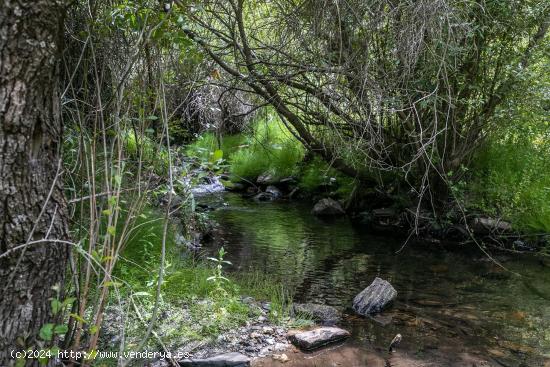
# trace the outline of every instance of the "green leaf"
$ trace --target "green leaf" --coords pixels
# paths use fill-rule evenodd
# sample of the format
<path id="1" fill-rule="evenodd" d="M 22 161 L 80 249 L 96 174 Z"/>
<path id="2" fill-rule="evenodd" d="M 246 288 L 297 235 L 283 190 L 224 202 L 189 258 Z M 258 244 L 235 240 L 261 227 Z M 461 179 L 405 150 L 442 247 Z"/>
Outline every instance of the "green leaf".
<path id="1" fill-rule="evenodd" d="M 108 216 L 112 214 L 112 211 L 110 209 L 106 209 L 102 211 L 103 214 Z"/>
<path id="2" fill-rule="evenodd" d="M 104 283 L 104 286 L 108 287 L 111 286 L 118 287 L 122 285 L 122 283 L 121 282 L 109 281 Z"/>
<path id="3" fill-rule="evenodd" d="M 72 305 L 76 299 L 77 298 L 71 297 L 69 297 L 65 299 L 62 304 L 63 304 L 64 308 L 65 307 L 69 305 Z"/>
<path id="4" fill-rule="evenodd" d="M 74 313 L 70 313 L 70 316 L 76 320 L 82 323 L 82 324 L 86 324 L 87 323 L 86 320 L 85 320 L 79 315 Z"/>
<path id="5" fill-rule="evenodd" d="M 68 326 L 66 325 L 56 325 L 53 330 L 54 334 L 63 334 L 67 333 L 68 329 Z"/>
<path id="6" fill-rule="evenodd" d="M 115 236 L 116 234 L 116 228 L 113 226 L 109 226 L 107 229 L 107 231 L 110 235 Z"/>
<path id="7" fill-rule="evenodd" d="M 57 314 L 60 310 L 62 307 L 62 306 L 61 302 L 57 299 L 52 299 L 51 301 L 51 305 L 52 313 L 53 315 L 57 315 Z"/>
<path id="8" fill-rule="evenodd" d="M 94 325 L 90 327 L 90 334 L 94 334 L 98 332 L 99 330 L 99 328 L 95 325 Z"/>
<path id="9" fill-rule="evenodd" d="M 53 333 L 54 324 L 50 323 L 48 323 L 43 325 L 39 332 L 39 337 L 44 340 L 46 341 L 50 341 L 52 339 Z"/>
<path id="10" fill-rule="evenodd" d="M 222 159 L 223 159 L 223 151 L 219 149 L 215 151 L 214 151 L 211 160 L 212 158 L 212 162 L 216 162 Z"/>

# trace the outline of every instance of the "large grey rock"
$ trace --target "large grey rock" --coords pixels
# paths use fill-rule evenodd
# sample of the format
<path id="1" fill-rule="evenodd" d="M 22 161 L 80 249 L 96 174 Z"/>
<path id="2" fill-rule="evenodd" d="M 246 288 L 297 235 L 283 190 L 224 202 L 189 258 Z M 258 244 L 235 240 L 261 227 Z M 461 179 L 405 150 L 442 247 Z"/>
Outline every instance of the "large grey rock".
<path id="1" fill-rule="evenodd" d="M 345 214 L 345 212 L 340 203 L 330 198 L 322 199 L 315 204 L 312 213 L 318 216 L 335 216 Z"/>
<path id="2" fill-rule="evenodd" d="M 355 297 L 353 301 L 353 309 L 359 314 L 365 316 L 381 312 L 385 308 L 394 301 L 397 295 L 397 292 L 390 283 L 380 278 L 376 277 L 372 283 Z"/>
<path id="3" fill-rule="evenodd" d="M 343 340 L 349 337 L 350 335 L 349 331 L 334 327 L 322 327 L 310 331 L 302 332 L 292 335 L 289 338 L 292 343 L 303 350 L 310 350 L 318 348 L 325 345 Z"/>
<path id="4" fill-rule="evenodd" d="M 335 308 L 331 306 L 326 305 L 309 303 L 303 304 L 295 303 L 297 304 L 293 304 L 292 310 L 295 315 L 306 315 L 311 317 L 315 320 L 325 325 L 333 325 L 340 321 L 341 317 L 341 313 Z"/>
<path id="5" fill-rule="evenodd" d="M 236 352 L 219 355 L 213 357 L 202 359 L 186 359 L 178 361 L 181 366 L 196 367 L 245 367 L 250 366 L 250 358 L 240 353 Z"/>

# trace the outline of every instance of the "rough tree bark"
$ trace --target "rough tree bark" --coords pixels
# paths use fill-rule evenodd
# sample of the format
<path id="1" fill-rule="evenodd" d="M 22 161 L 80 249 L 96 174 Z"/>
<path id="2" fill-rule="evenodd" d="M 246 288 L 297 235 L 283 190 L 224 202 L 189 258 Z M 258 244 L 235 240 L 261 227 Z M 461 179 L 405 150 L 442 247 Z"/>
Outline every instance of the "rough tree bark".
<path id="1" fill-rule="evenodd" d="M 60 178 L 60 158 L 62 127 L 59 111 L 60 103 L 57 88 L 62 35 L 63 16 L 66 4 L 66 0 L 1 0 L 0 5 L 0 366 L 12 366 L 15 362 L 10 356 L 10 351 L 15 349 L 47 347 L 37 335 L 41 327 L 53 319 L 50 307 L 50 298 L 55 296 L 52 286 L 63 283 L 68 251 L 67 246 L 53 240 L 68 240 L 66 205 Z M 38 365 L 37 360 L 28 360 L 26 365 Z M 43 240 L 47 241 L 20 246 L 31 241 Z"/>

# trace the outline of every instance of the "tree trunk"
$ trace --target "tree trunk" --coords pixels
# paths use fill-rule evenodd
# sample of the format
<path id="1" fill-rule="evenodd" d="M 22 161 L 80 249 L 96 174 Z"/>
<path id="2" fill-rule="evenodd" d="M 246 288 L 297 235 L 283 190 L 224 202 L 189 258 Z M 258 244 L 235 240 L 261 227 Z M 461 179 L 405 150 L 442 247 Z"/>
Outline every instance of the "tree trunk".
<path id="1" fill-rule="evenodd" d="M 69 248 L 55 240 L 68 240 L 66 207 L 60 175 L 60 163 L 62 127 L 59 111 L 58 79 L 65 0 L 3 0 L 0 4 L 0 366 L 13 366 L 15 362 L 10 355 L 11 351 L 26 348 L 38 349 L 50 346 L 38 337 L 38 332 L 45 323 L 54 322 L 49 300 L 57 294 L 51 287 L 58 284 L 62 287 Z M 38 365 L 38 360 L 27 360 L 27 365 Z M 20 246 L 29 242 L 46 239 L 46 241 Z"/>

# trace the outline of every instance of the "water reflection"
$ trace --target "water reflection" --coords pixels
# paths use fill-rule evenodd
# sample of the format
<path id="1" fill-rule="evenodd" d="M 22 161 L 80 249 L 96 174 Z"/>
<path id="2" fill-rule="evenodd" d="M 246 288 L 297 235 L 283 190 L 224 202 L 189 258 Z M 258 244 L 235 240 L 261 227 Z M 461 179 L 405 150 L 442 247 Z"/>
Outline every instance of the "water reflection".
<path id="1" fill-rule="evenodd" d="M 337 307 L 347 314 L 342 325 L 354 333 L 351 344 L 355 344 L 366 353 L 383 350 L 396 333 L 401 333 L 404 338 L 401 348 L 403 357 L 439 361 L 440 365 L 475 365 L 474 359 L 483 360 L 491 365 L 516 366 L 543 366 L 545 358 L 550 356 L 550 269 L 531 259 L 509 260 L 502 262 L 511 272 L 504 270 L 480 255 L 469 253 L 449 252 L 435 248 L 407 246 L 400 253 L 401 240 L 369 234 L 365 229 L 354 227 L 345 217 L 327 222 L 311 216 L 309 205 L 297 203 L 256 203 L 232 194 L 202 198 L 221 208 L 212 213 L 223 229 L 229 259 L 234 265 L 234 270 L 247 271 L 262 271 L 284 282 L 293 291 L 295 301 L 323 303 Z M 350 310 L 352 298 L 373 280 L 377 275 L 393 283 L 399 294 L 394 307 L 376 321 L 357 317 Z M 223 200 L 228 206 L 219 205 Z"/>

